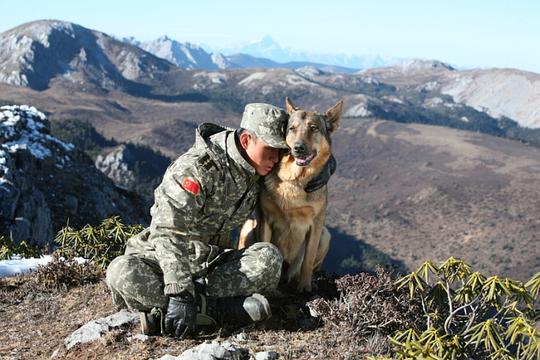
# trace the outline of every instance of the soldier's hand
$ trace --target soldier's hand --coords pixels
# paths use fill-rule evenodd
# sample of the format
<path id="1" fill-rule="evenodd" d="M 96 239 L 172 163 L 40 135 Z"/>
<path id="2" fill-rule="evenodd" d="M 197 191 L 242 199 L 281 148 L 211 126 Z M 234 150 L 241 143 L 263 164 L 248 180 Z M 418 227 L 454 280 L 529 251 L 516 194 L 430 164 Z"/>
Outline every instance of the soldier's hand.
<path id="1" fill-rule="evenodd" d="M 336 160 L 332 154 L 329 159 L 325 164 L 322 170 L 314 178 L 309 181 L 304 190 L 308 193 L 315 191 L 327 184 L 331 176 L 336 170 Z"/>
<path id="2" fill-rule="evenodd" d="M 164 322 L 166 334 L 181 339 L 189 338 L 195 332 L 196 326 L 196 319 L 197 307 L 196 302 L 192 294 L 188 292 L 169 296 L 169 301 L 167 311 Z"/>

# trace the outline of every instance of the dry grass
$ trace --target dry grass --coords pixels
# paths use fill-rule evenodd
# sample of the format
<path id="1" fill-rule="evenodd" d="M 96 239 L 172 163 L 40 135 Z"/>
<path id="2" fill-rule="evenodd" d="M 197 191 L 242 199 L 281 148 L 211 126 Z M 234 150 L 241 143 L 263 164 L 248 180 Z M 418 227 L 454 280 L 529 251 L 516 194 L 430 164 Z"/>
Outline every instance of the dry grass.
<path id="1" fill-rule="evenodd" d="M 67 352 L 63 344 L 64 339 L 81 326 L 92 320 L 114 313 L 109 292 L 102 278 L 96 284 L 87 284 L 71 288 L 36 286 L 37 275 L 4 279 L 0 279 L 0 359 L 46 359 L 55 354 L 57 358 L 74 359 L 141 359 L 158 358 L 166 354 L 178 356 L 185 350 L 206 340 L 229 341 L 249 350 L 251 354 L 262 351 L 277 351 L 282 359 L 360 359 L 371 353 L 384 354 L 389 352 L 386 336 L 389 330 L 376 321 L 367 327 L 351 320 L 355 318 L 350 311 L 372 312 L 377 309 L 392 309 L 388 314 L 394 316 L 390 299 L 382 303 L 380 296 L 390 290 L 391 281 L 387 275 L 372 276 L 364 274 L 359 277 L 346 277 L 336 282 L 331 278 L 318 278 L 317 284 L 323 297 L 313 301 L 293 295 L 272 300 L 274 317 L 265 324 L 243 329 L 220 329 L 213 333 L 199 335 L 197 339 L 184 341 L 163 337 L 151 337 L 146 343 L 132 338 L 139 330 L 138 326 L 114 330 L 98 341 L 74 347 Z M 314 309 L 317 302 L 334 307 L 331 314 L 319 306 L 321 317 L 318 321 L 310 318 L 308 305 Z M 362 302 L 354 302 L 351 295 L 360 290 L 365 293 L 355 297 Z M 338 287 L 348 286 L 348 290 L 341 289 L 341 296 L 337 297 L 336 283 Z M 346 302 L 353 306 L 347 308 Z"/>

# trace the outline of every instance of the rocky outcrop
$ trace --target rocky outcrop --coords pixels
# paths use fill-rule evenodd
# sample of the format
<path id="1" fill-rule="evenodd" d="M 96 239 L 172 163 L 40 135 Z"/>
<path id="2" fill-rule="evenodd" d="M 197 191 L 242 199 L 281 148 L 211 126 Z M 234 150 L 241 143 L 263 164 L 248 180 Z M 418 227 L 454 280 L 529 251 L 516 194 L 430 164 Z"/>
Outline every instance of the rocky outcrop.
<path id="1" fill-rule="evenodd" d="M 109 178 L 118 186 L 126 190 L 133 191 L 144 196 L 149 206 L 153 203 L 153 190 L 161 181 L 163 175 L 171 160 L 167 157 L 147 147 L 130 143 L 123 144 L 108 150 L 97 156 L 95 163 L 96 167 Z"/>
<path id="2" fill-rule="evenodd" d="M 106 175 L 118 185 L 126 188 L 127 189 L 135 185 L 136 179 L 134 170 L 132 164 L 134 163 L 135 159 L 132 152 L 126 145 L 121 145 L 106 153 L 98 155 L 95 162 L 96 167 Z"/>
<path id="3" fill-rule="evenodd" d="M 142 200 L 137 196 L 115 187 L 113 183 L 97 170 L 88 156 L 76 150 L 72 144 L 65 143 L 49 134 L 49 124 L 45 115 L 33 107 L 24 106 L 4 106 L 0 108 L 0 234 L 12 237 L 15 242 L 25 240 L 31 244 L 41 247 L 51 247 L 54 233 L 69 222 L 70 226 L 81 226 L 87 223 L 95 223 L 108 216 L 119 215 L 128 223 L 142 223 L 146 222 Z"/>

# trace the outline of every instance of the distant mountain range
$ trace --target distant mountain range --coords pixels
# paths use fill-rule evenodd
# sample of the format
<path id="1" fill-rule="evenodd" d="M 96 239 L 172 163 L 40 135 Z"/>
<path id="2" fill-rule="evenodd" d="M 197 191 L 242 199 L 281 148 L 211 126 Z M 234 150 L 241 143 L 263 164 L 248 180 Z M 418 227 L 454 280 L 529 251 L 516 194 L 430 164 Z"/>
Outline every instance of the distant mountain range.
<path id="1" fill-rule="evenodd" d="M 234 54 L 246 54 L 256 57 L 267 58 L 279 63 L 301 62 L 308 63 L 325 64 L 344 68 L 363 69 L 395 65 L 405 61 L 408 59 L 402 59 L 377 55 L 360 55 L 323 53 L 300 51 L 283 47 L 268 35 L 260 39 L 232 47 L 218 48 L 215 50 L 225 54 L 231 55 Z"/>
<path id="2" fill-rule="evenodd" d="M 535 133 L 525 133 L 520 127 L 533 129 L 540 128 L 540 75 L 512 69 L 494 69 L 459 71 L 442 62 L 433 60 L 412 60 L 389 67 L 367 69 L 351 74 L 349 69 L 303 62 L 277 63 L 271 60 L 240 54 L 226 56 L 219 53 L 210 54 L 200 47 L 188 43 L 182 44 L 165 36 L 147 44 L 131 39 L 120 41 L 106 34 L 64 21 L 49 20 L 27 23 L 0 34 L 0 82 L 42 91 L 58 84 L 59 88 L 102 94 L 115 89 L 139 97 L 171 101 L 219 102 L 234 111 L 240 111 L 244 104 L 253 100 L 280 103 L 285 95 L 306 99 L 308 104 L 327 105 L 338 97 L 345 99 L 345 115 L 351 117 L 374 116 L 407 122 L 420 122 L 481 131 L 501 136 L 509 136 L 540 145 L 540 136 Z M 265 48 L 279 48 L 267 39 Z"/>
<path id="3" fill-rule="evenodd" d="M 282 59 L 286 58 L 291 60 L 280 61 L 276 61 L 274 56 L 279 54 L 268 53 L 269 56 L 264 56 L 265 51 L 255 51 L 256 47 L 248 47 L 241 49 L 242 51 L 232 53 L 231 55 L 224 55 L 220 52 L 208 52 L 202 47 L 188 42 L 184 43 L 179 42 L 166 36 L 164 36 L 149 42 L 141 42 L 132 37 L 121 39 L 126 43 L 137 46 L 180 67 L 188 69 L 200 69 L 207 70 L 249 68 L 297 68 L 307 66 L 316 66 L 328 72 L 333 72 L 352 73 L 361 68 L 357 67 L 348 67 L 336 65 L 329 65 L 332 59 L 328 58 L 329 62 L 318 62 L 310 61 L 309 57 L 303 56 L 295 57 L 294 55 L 286 56 L 281 55 L 276 57 Z M 262 54 L 260 57 L 256 54 Z M 280 53 L 284 53 L 283 49 Z M 290 59 L 298 59 L 295 61 Z"/>

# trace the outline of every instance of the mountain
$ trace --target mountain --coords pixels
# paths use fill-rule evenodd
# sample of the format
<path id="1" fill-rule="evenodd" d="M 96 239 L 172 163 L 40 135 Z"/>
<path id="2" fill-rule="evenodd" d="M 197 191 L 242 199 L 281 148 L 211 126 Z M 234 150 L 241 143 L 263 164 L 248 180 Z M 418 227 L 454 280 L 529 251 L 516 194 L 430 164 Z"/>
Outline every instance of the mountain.
<path id="1" fill-rule="evenodd" d="M 156 72 L 168 72 L 172 68 L 171 64 L 148 53 L 134 46 L 128 45 L 98 31 L 90 30 L 78 25 L 67 22 L 54 20 L 44 20 L 24 24 L 0 34 L 0 82 L 20 86 L 28 86 L 36 90 L 43 90 L 49 87 L 52 80 L 60 79 L 78 86 L 82 84 L 104 89 L 120 89 L 127 90 L 136 87 L 138 83 L 143 83 L 148 79 L 152 79 Z"/>
<path id="2" fill-rule="evenodd" d="M 361 72 L 362 76 L 366 77 L 404 89 L 421 88 L 426 92 L 443 96 L 450 96 L 453 102 L 465 105 L 487 114 L 497 119 L 507 118 L 516 121 L 520 127 L 531 129 L 540 129 L 540 74 L 513 69 L 475 69 L 459 71 L 450 66 L 439 61 L 431 60 L 414 60 L 403 64 L 387 68 L 369 69 Z"/>
<path id="3" fill-rule="evenodd" d="M 361 56 L 342 54 L 321 53 L 302 51 L 298 51 L 283 47 L 267 35 L 261 39 L 231 47 L 218 49 L 219 52 L 229 55 L 241 53 L 257 57 L 270 59 L 278 63 L 299 62 L 321 64 L 326 64 L 331 66 L 335 66 L 352 69 L 362 69 L 389 66 L 402 62 L 404 60 L 400 59 L 383 57 L 378 55 L 365 55 Z"/>
<path id="4" fill-rule="evenodd" d="M 203 48 L 191 43 L 181 43 L 166 36 L 163 36 L 155 40 L 148 42 L 140 42 L 132 38 L 124 39 L 124 41 L 137 46 L 146 51 L 151 53 L 172 63 L 179 67 L 187 69 L 203 69 L 210 70 L 232 68 L 238 67 L 229 61 L 226 57 L 219 53 L 207 53 Z"/>
<path id="5" fill-rule="evenodd" d="M 147 217 L 142 199 L 134 193 L 130 193 L 117 188 L 107 177 L 96 169 L 89 157 L 75 148 L 72 144 L 66 143 L 49 134 L 49 122 L 45 115 L 34 107 L 24 106 L 0 106 L 0 235 L 11 237 L 17 243 L 25 240 L 31 245 L 52 249 L 55 232 L 69 223 L 70 226 L 83 226 L 88 223 L 96 223 L 109 216 L 118 215 L 129 223 L 147 222 Z"/>

